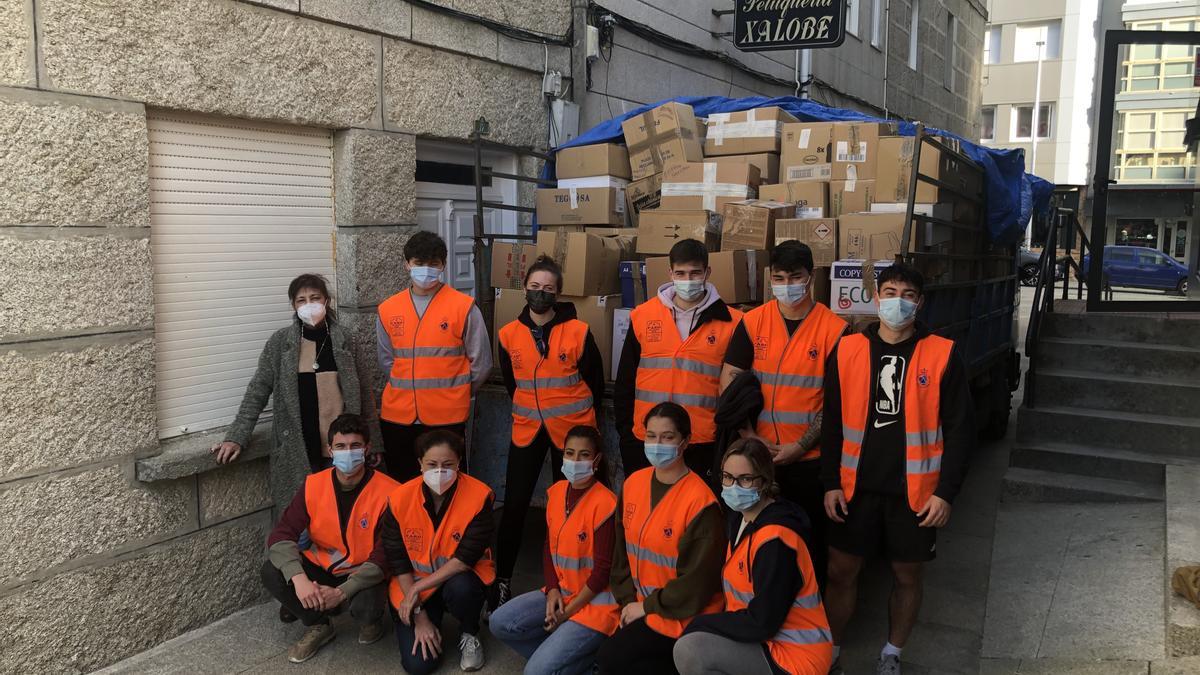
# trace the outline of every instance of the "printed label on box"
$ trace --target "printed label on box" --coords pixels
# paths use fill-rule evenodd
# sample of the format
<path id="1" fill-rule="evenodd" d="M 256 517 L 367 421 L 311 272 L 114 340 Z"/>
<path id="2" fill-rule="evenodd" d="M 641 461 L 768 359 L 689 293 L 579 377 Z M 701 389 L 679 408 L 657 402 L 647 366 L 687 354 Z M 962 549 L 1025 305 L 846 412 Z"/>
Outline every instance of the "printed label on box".
<path id="1" fill-rule="evenodd" d="M 867 142 L 861 141 L 857 143 L 857 153 L 851 153 L 849 147 L 849 143 L 845 141 L 837 141 L 836 161 L 841 162 L 852 162 L 863 163 L 867 161 Z"/>
<path id="2" fill-rule="evenodd" d="M 803 166 L 791 166 L 786 168 L 786 182 L 809 180 L 828 180 L 832 174 L 832 166 L 829 164 L 819 164 L 821 165 Z"/>

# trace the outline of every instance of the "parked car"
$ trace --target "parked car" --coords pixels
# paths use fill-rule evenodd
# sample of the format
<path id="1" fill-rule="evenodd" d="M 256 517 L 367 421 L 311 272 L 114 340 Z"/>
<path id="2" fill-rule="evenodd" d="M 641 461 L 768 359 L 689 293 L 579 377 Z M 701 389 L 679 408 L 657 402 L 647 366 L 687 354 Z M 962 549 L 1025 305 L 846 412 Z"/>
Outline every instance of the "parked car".
<path id="1" fill-rule="evenodd" d="M 1040 275 L 1040 253 L 1033 252 L 1027 248 L 1021 247 L 1018 251 L 1018 266 L 1020 283 L 1024 286 L 1032 287 L 1037 285 Z M 1060 281 L 1065 278 L 1066 271 L 1064 263 L 1056 263 L 1056 280 Z"/>
<path id="2" fill-rule="evenodd" d="M 1134 246 L 1113 246 L 1105 246 L 1103 260 L 1103 271 L 1105 287 L 1127 287 L 1164 290 L 1186 295 L 1188 287 L 1188 268 L 1172 257 L 1154 249 Z M 1085 275 L 1090 268 L 1090 255 L 1084 257 L 1082 268 Z"/>

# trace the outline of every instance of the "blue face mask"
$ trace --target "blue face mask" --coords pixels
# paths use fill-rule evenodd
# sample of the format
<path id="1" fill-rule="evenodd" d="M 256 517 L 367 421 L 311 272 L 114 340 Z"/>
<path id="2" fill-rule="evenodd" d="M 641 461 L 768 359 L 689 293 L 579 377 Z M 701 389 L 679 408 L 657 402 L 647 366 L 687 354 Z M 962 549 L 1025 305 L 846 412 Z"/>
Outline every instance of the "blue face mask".
<path id="1" fill-rule="evenodd" d="M 665 466 L 676 460 L 679 456 L 679 446 L 659 443 L 645 443 L 645 454 L 651 465 L 657 468 Z"/>
<path id="2" fill-rule="evenodd" d="M 410 269 L 410 277 L 415 285 L 423 289 L 428 289 L 435 285 L 440 280 L 442 273 L 442 269 L 426 266 L 415 266 Z"/>
<path id="3" fill-rule="evenodd" d="M 917 303 L 898 297 L 879 299 L 878 315 L 881 321 L 893 330 L 899 330 L 911 324 L 915 319 L 917 308 Z"/>
<path id="4" fill-rule="evenodd" d="M 338 470 L 347 475 L 354 473 L 358 468 L 362 466 L 365 460 L 365 448 L 354 448 L 346 450 L 332 450 L 332 463 Z"/>
<path id="5" fill-rule="evenodd" d="M 582 481 L 592 477 L 595 471 L 593 462 L 589 460 L 563 460 L 562 471 L 564 476 L 569 482 L 574 483 Z"/>
<path id="6" fill-rule="evenodd" d="M 676 295 L 681 299 L 688 302 L 696 300 L 702 296 L 706 287 L 706 282 L 702 280 L 676 280 L 672 282 Z"/>
<path id="7" fill-rule="evenodd" d="M 807 283 L 798 283 L 796 284 L 772 284 L 772 294 L 780 303 L 790 307 L 795 305 L 802 301 L 807 294 Z"/>
<path id="8" fill-rule="evenodd" d="M 759 490 L 748 488 L 744 488 L 736 484 L 728 486 L 722 487 L 721 497 L 728 507 L 735 511 L 744 512 L 754 507 L 761 500 L 761 494 Z"/>

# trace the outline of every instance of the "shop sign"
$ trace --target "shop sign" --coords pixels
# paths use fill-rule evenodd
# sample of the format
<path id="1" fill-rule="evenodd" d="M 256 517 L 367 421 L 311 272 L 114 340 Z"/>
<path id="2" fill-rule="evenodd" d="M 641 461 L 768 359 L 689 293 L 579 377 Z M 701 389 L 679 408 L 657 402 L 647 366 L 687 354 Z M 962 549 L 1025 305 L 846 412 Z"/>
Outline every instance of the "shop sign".
<path id="1" fill-rule="evenodd" d="M 845 38 L 846 0 L 736 0 L 734 42 L 739 50 L 747 52 L 837 47 L 842 44 Z"/>

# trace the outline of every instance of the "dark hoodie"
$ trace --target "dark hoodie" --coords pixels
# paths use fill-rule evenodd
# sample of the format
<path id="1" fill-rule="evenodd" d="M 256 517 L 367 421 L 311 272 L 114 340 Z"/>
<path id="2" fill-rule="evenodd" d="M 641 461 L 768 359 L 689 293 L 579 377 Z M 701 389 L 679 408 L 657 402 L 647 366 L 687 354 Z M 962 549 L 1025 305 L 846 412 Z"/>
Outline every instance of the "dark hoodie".
<path id="1" fill-rule="evenodd" d="M 577 365 L 580 375 L 591 391 L 595 409 L 599 414 L 601 398 L 604 392 L 604 383 L 605 379 L 602 356 L 597 346 L 590 328 L 586 337 L 582 355 Z M 542 327 L 544 344 L 548 345 L 552 331 L 557 326 L 577 317 L 575 305 L 568 302 L 555 303 L 553 318 Z M 498 348 L 499 361 L 504 383 L 510 397 L 515 393 L 516 383 L 509 354 L 502 344 Z M 532 333 L 537 327 L 530 316 L 528 304 L 521 312 L 516 321 L 527 327 Z"/>
<path id="2" fill-rule="evenodd" d="M 762 643 L 772 638 L 780 630 L 797 595 L 803 587 L 804 579 L 797 565 L 795 550 L 778 538 L 762 545 L 755 556 L 751 575 L 755 595 L 745 609 L 698 616 L 688 626 L 687 633 L 700 631 L 719 635 L 742 643 Z M 789 501 L 780 499 L 769 505 L 737 536 L 743 520 L 742 513 L 730 511 L 727 515 L 726 530 L 734 556 L 743 556 L 749 561 L 749 546 L 739 550 L 737 544 L 767 525 L 779 525 L 795 531 L 807 540 L 810 528 L 809 519 L 802 509 Z M 784 672 L 773 663 L 773 671 Z"/>
<path id="3" fill-rule="evenodd" d="M 898 496 L 905 496 L 905 436 L 903 383 L 917 343 L 930 334 L 926 326 L 918 321 L 914 335 L 910 339 L 895 345 L 884 342 L 879 336 L 877 321 L 862 331 L 870 343 L 871 375 L 870 399 L 856 482 L 856 490 Z M 957 343 L 952 351 L 940 388 L 940 413 L 944 445 L 939 482 L 934 494 L 950 503 L 957 496 L 967 469 L 968 456 L 975 442 L 974 415 L 967 372 Z M 836 347 L 828 359 L 825 370 L 823 420 L 821 442 L 822 482 L 826 490 L 841 489 L 839 471 L 843 438 L 840 382 Z M 881 371 L 884 367 L 889 371 L 881 382 Z"/>

